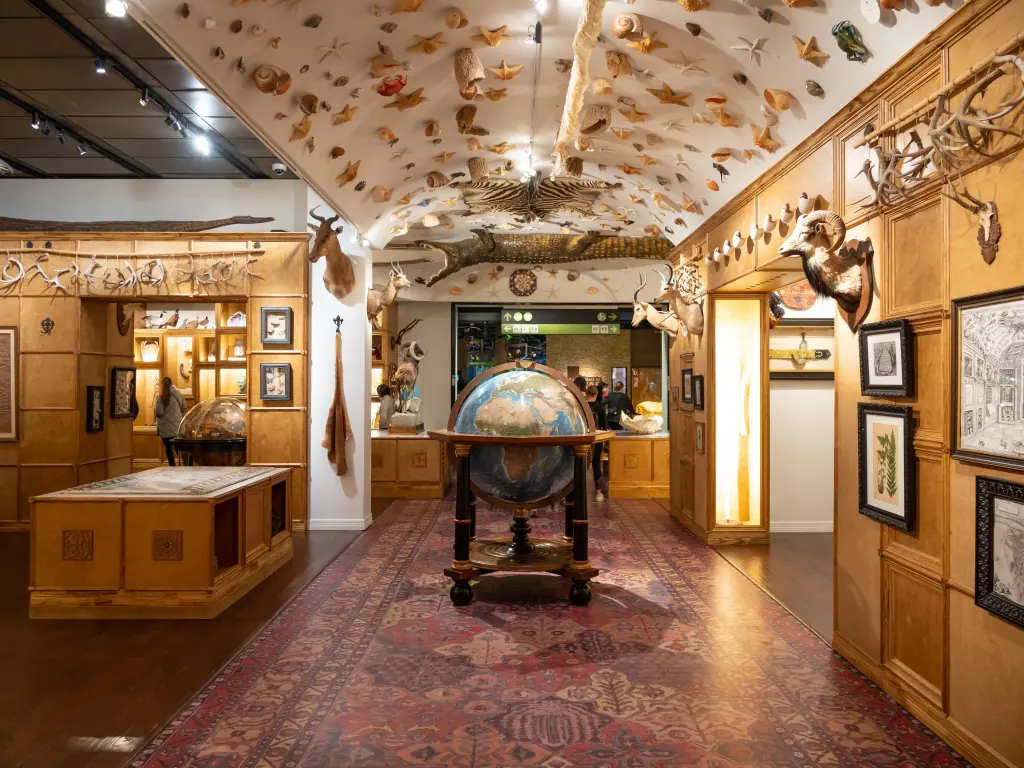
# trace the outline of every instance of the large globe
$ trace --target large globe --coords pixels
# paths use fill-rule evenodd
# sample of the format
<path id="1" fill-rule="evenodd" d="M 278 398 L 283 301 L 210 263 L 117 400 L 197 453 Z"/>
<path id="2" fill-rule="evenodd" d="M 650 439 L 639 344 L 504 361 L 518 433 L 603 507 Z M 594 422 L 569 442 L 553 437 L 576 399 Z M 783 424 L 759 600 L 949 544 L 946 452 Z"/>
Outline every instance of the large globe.
<path id="1" fill-rule="evenodd" d="M 554 376 L 552 370 L 538 366 L 530 369 L 513 368 L 482 375 L 469 384 L 470 389 L 452 420 L 452 430 L 461 434 L 492 435 L 510 437 L 572 435 L 585 434 L 591 428 L 584 407 L 569 388 L 570 384 Z M 471 452 L 471 481 L 476 491 L 491 502 L 504 506 L 537 507 L 563 496 L 573 479 L 573 448 L 568 446 L 528 446 L 474 445 Z"/>

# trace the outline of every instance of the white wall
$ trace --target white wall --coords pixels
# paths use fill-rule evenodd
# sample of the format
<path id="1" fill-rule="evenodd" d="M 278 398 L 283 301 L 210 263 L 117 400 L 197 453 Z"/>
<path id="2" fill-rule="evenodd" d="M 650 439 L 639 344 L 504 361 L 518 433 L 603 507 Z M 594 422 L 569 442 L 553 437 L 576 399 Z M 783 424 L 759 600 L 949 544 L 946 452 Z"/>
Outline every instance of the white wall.
<path id="1" fill-rule="evenodd" d="M 100 179 L 5 179 L 0 182 L 0 214 L 7 217 L 67 221 L 123 220 L 202 220 L 225 218 L 236 215 L 273 216 L 275 220 L 264 224 L 231 226 L 216 231 L 306 231 L 307 188 L 304 182 L 296 180 L 226 180 Z"/>
<path id="2" fill-rule="evenodd" d="M 310 406 L 310 512 L 309 529 L 314 530 L 363 530 L 371 524 L 370 489 L 370 326 L 366 316 L 366 291 L 371 278 L 371 253 L 358 245 L 353 228 L 346 224 L 339 238 L 343 251 L 351 257 L 355 268 L 356 286 L 344 301 L 340 301 L 327 291 L 322 278 L 327 265 L 324 259 L 312 265 L 311 275 Z M 342 356 L 344 393 L 354 438 L 347 442 L 348 473 L 339 478 L 327 459 L 327 450 L 321 446 L 335 387 L 335 325 L 332 319 L 337 316 L 342 317 Z M 307 209 L 324 203 L 310 190 Z M 322 208 L 317 215 L 326 215 Z"/>
<path id="3" fill-rule="evenodd" d="M 405 340 L 418 340 L 427 354 L 420 364 L 418 383 L 424 408 L 424 425 L 426 429 L 443 429 L 447 427 L 451 404 L 451 355 L 452 349 L 451 304 L 447 302 L 431 302 L 407 301 L 400 298 L 397 305 L 397 319 L 399 329 L 418 317 L 423 320 L 407 335 Z"/>
<path id="4" fill-rule="evenodd" d="M 770 382 L 770 528 L 772 532 L 831 532 L 833 528 L 834 504 L 834 382 L 818 380 L 805 381 L 775 380 Z"/>

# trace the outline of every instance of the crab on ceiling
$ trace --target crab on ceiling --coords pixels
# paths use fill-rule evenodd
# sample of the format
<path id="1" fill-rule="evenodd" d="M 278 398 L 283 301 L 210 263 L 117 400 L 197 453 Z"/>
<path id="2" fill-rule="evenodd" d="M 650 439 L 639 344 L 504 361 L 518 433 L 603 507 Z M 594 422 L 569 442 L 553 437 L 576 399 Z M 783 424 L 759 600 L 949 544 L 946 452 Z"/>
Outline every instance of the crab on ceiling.
<path id="1" fill-rule="evenodd" d="M 675 243 L 829 118 L 945 18 L 960 0 L 928 0 L 914 12 L 878 8 L 878 0 L 639 0 L 624 3 L 599 0 L 409 0 L 260 0 L 130 0 L 128 9 L 303 179 L 379 248 L 394 240 L 463 239 L 473 228 L 541 232 L 603 231 L 610 235 L 663 236 Z M 569 136 L 558 189 L 543 188 L 552 171 L 573 65 L 574 39 L 581 14 L 597 14 L 601 31 L 590 56 L 585 95 L 577 89 L 578 129 Z M 528 204 L 537 194 L 520 194 L 492 179 L 533 183 L 547 201 L 540 214 Z M 850 18 L 858 35 L 839 23 Z"/>

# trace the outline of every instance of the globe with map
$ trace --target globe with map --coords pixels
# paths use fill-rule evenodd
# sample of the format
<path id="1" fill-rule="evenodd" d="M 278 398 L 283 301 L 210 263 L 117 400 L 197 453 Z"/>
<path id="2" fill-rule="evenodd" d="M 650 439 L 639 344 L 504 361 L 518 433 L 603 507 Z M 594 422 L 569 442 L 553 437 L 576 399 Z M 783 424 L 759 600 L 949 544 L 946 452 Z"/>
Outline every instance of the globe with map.
<path id="1" fill-rule="evenodd" d="M 451 429 L 457 433 L 511 437 L 534 436 L 563 436 L 584 434 L 592 429 L 585 406 L 570 389 L 571 385 L 551 369 L 536 365 L 527 368 L 508 368 L 482 374 L 470 383 L 451 424 Z M 493 503 L 503 506 L 535 507 L 550 503 L 563 495 L 573 480 L 573 450 L 571 446 L 517 446 L 496 444 L 473 446 L 470 457 L 471 468 L 470 477 L 476 492 Z"/>

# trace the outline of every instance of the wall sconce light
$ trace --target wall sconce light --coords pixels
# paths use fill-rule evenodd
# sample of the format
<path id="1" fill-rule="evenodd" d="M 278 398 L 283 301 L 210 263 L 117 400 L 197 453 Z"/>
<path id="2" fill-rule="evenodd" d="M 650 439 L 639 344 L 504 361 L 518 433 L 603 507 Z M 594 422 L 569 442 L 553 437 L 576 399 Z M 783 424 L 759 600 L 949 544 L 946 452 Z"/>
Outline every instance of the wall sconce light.
<path id="1" fill-rule="evenodd" d="M 770 213 L 765 216 L 763 224 L 763 229 L 765 233 L 771 233 L 775 228 L 777 223 Z"/>
<path id="2" fill-rule="evenodd" d="M 795 214 L 788 202 L 784 203 L 780 212 L 779 220 L 783 223 L 787 223 L 792 220 Z"/>
<path id="3" fill-rule="evenodd" d="M 802 192 L 798 199 L 798 209 L 801 214 L 805 214 L 811 211 L 814 207 L 814 203 L 808 196 L 806 192 Z"/>

